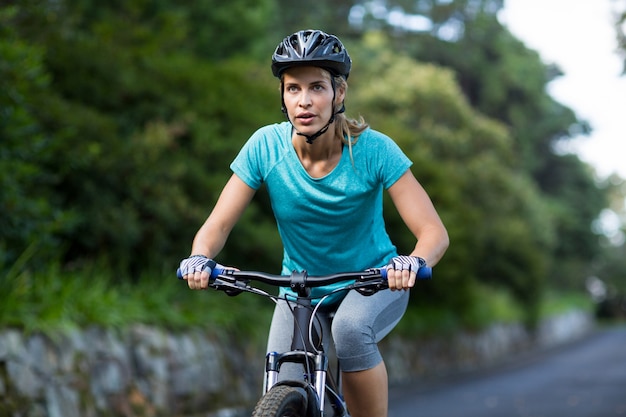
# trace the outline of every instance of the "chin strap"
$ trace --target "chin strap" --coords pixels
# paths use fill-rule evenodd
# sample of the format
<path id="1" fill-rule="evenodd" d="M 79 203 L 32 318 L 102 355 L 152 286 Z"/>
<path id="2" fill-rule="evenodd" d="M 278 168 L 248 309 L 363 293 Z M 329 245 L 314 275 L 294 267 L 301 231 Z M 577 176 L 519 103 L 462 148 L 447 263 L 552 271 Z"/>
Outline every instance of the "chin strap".
<path id="1" fill-rule="evenodd" d="M 330 126 L 335 120 L 335 115 L 345 112 L 345 107 L 342 103 L 342 107 L 339 111 L 335 112 L 333 107 L 333 112 L 328 122 L 325 126 L 315 133 L 311 135 L 307 135 L 303 133 L 299 132 L 294 128 L 296 130 L 296 134 L 305 137 L 308 144 L 312 144 L 314 140 L 326 132 Z"/>
<path id="2" fill-rule="evenodd" d="M 305 137 L 308 144 L 312 144 L 315 139 L 316 139 L 327 131 L 329 127 L 331 122 L 329 122 L 325 127 L 319 130 L 319 131 L 312 135 L 307 135 L 296 131 L 296 134 Z"/>

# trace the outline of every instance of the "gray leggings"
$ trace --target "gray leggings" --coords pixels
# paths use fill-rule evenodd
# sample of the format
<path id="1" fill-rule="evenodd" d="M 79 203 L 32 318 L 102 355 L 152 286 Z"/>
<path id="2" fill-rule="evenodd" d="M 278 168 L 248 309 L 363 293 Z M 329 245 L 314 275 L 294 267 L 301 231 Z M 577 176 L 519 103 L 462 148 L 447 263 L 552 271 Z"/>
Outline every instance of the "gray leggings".
<path id="1" fill-rule="evenodd" d="M 408 303 L 409 291 L 396 291 L 384 290 L 370 296 L 364 296 L 353 290 L 345 297 L 335 312 L 330 333 L 334 342 L 335 351 L 340 363 L 341 371 L 351 372 L 371 369 L 383 361 L 377 345 L 395 326 L 399 322 L 405 311 Z M 267 352 L 284 352 L 290 350 L 293 331 L 293 317 L 285 300 L 280 300 L 276 306 L 270 328 Z M 330 319 L 328 310 L 316 316 L 321 318 L 324 346 L 327 352 L 329 345 L 329 327 Z M 300 367 L 294 364 L 287 363 L 281 369 L 281 379 L 298 377 L 301 372 Z"/>

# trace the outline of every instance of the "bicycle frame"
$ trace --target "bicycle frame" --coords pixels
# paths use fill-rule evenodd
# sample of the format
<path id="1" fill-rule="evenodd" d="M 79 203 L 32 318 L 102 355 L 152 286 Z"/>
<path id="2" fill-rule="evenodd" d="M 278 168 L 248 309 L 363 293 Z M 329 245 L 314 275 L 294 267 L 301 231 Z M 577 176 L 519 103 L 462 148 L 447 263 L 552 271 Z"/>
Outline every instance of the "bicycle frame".
<path id="1" fill-rule="evenodd" d="M 336 369 L 336 381 L 329 377 L 330 359 L 326 353 L 315 329 L 311 335 L 315 340 L 302 334 L 304 328 L 308 330 L 314 317 L 310 298 L 304 297 L 299 299 L 293 306 L 294 326 L 291 350 L 287 352 L 271 352 L 266 355 L 266 362 L 263 394 L 269 392 L 275 385 L 280 384 L 292 386 L 301 386 L 310 394 L 311 389 L 316 395 L 308 395 L 308 402 L 312 402 L 319 415 L 323 415 L 326 402 L 326 393 L 330 394 L 329 403 L 333 409 L 335 416 L 347 416 L 347 410 L 341 392 L 341 376 L 338 365 Z M 303 366 L 304 381 L 278 381 L 279 372 L 282 365 L 287 362 L 296 363 Z"/>

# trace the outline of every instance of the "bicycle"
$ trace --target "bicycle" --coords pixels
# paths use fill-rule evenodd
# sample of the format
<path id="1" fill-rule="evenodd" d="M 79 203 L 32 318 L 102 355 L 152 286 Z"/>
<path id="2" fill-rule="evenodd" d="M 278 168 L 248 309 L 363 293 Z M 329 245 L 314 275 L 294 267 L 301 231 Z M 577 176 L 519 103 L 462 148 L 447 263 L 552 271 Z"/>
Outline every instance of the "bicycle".
<path id="1" fill-rule="evenodd" d="M 291 350 L 287 352 L 271 352 L 266 355 L 263 393 L 253 410 L 252 417 L 350 417 L 341 390 L 341 375 L 338 361 L 331 367 L 328 354 L 324 350 L 322 335 L 318 335 L 315 324 L 316 315 L 325 297 L 340 291 L 355 290 L 366 296 L 388 288 L 386 277 L 387 273 L 386 268 L 374 268 L 363 271 L 339 273 L 321 276 L 309 276 L 306 271 L 294 271 L 289 275 L 278 275 L 254 271 L 241 271 L 223 268 L 218 265 L 212 271 L 208 286 L 232 296 L 245 292 L 249 292 L 275 300 L 282 299 L 287 300 L 294 318 L 294 327 Z M 302 365 L 303 376 L 302 380 L 277 380 L 282 365 L 288 362 Z M 276 296 L 250 284 L 254 281 L 276 287 L 289 287 L 297 294 L 297 298 L 289 296 L 285 297 Z M 345 285 L 324 295 L 315 306 L 310 295 L 312 288 L 337 283 L 347 281 Z M 431 268 L 425 267 L 418 270 L 418 279 L 429 279 L 433 276 Z M 179 270 L 178 277 L 182 278 Z"/>

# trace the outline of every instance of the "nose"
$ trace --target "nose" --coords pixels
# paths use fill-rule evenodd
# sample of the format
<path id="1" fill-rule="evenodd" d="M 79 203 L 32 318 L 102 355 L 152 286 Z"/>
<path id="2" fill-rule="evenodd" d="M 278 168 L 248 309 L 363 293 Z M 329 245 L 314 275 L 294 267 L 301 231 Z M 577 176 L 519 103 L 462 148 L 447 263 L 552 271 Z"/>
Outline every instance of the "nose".
<path id="1" fill-rule="evenodd" d="M 311 100 L 310 94 L 306 91 L 302 91 L 299 101 L 299 106 L 305 108 L 306 108 L 312 105 Z"/>

